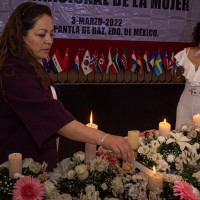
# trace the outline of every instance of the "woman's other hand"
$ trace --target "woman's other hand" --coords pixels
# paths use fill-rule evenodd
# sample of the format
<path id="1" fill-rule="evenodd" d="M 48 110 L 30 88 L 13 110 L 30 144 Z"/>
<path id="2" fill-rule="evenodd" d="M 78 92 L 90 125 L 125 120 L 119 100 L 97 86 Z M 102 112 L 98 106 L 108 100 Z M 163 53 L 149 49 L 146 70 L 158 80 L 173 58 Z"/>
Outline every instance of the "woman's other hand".
<path id="1" fill-rule="evenodd" d="M 184 67 L 182 66 L 178 66 L 174 74 L 175 81 L 178 81 L 176 82 L 183 80 L 182 77 L 183 79 Z"/>

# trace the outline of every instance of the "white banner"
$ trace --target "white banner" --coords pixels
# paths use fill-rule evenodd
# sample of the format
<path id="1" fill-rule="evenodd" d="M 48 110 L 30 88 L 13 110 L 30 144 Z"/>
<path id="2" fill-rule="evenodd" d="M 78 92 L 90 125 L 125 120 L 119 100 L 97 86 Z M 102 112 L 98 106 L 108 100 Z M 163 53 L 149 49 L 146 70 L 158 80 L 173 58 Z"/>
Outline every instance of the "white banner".
<path id="1" fill-rule="evenodd" d="M 107 40 L 119 40 L 142 41 L 176 42 L 191 42 L 191 35 L 193 28 L 199 20 L 200 0 L 31 0 L 34 2 L 42 3 L 47 5 L 51 8 L 53 15 L 55 31 L 55 38 L 82 39 Z M 1 32 L 10 14 L 20 3 L 25 2 L 25 0 L 0 0 L 1 7 L 0 8 L 0 32 Z"/>

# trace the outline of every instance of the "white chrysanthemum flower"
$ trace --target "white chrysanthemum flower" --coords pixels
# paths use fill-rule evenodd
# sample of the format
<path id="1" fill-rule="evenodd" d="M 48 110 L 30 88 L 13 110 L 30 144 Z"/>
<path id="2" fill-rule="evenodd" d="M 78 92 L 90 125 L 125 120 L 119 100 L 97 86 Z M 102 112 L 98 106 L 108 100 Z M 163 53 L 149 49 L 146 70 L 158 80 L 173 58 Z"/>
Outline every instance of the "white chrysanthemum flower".
<path id="1" fill-rule="evenodd" d="M 102 160 L 100 163 L 99 162 L 97 166 L 96 164 L 96 170 L 100 172 L 105 171 L 107 171 L 109 164 L 110 163 L 106 160 Z"/>
<path id="2" fill-rule="evenodd" d="M 73 154 L 73 158 L 72 159 L 77 162 L 81 162 L 85 160 L 85 153 L 81 151 L 79 151 Z"/>
<path id="3" fill-rule="evenodd" d="M 140 192 L 139 188 L 139 184 L 136 183 L 135 185 L 131 185 L 131 186 L 128 191 L 128 196 L 132 198 L 133 199 L 137 199 L 137 197 L 138 197 Z"/>
<path id="4" fill-rule="evenodd" d="M 115 197 L 119 194 L 122 194 L 124 190 L 123 183 L 122 182 L 122 178 L 118 176 L 116 177 L 112 180 L 112 181 L 111 185 L 113 194 Z"/>
<path id="5" fill-rule="evenodd" d="M 50 197 L 52 194 L 56 189 L 56 188 L 52 182 L 48 180 L 49 181 L 45 181 L 43 184 L 43 185 L 45 189 L 45 194 Z"/>
<path id="6" fill-rule="evenodd" d="M 92 196 L 93 193 L 94 195 L 95 190 L 95 186 L 93 185 L 87 185 L 85 189 L 86 195 Z"/>
<path id="7" fill-rule="evenodd" d="M 163 173 L 163 177 L 165 181 L 166 179 L 166 182 L 173 183 L 179 181 L 183 180 L 182 179 L 182 177 L 174 174 Z"/>
<path id="8" fill-rule="evenodd" d="M 150 149 L 149 154 L 148 152 L 147 157 L 152 159 L 152 158 L 156 153 L 155 149 Z"/>
<path id="9" fill-rule="evenodd" d="M 183 163 L 181 158 L 180 157 L 180 156 L 176 158 L 175 161 L 176 170 L 181 171 L 183 171 Z"/>
<path id="10" fill-rule="evenodd" d="M 165 142 L 166 140 L 164 136 L 160 136 L 159 135 L 158 140 L 161 144 Z"/>
<path id="11" fill-rule="evenodd" d="M 143 137 L 139 137 L 139 144 L 142 146 L 146 145 L 145 144 Z"/>
<path id="12" fill-rule="evenodd" d="M 152 140 L 150 143 L 150 144 L 153 149 L 157 149 L 160 145 L 160 143 L 156 140 Z"/>
<path id="13" fill-rule="evenodd" d="M 149 148 L 146 144 L 145 146 L 142 146 L 138 148 L 138 153 L 143 154 L 147 154 L 149 152 Z"/>
<path id="14" fill-rule="evenodd" d="M 152 160 L 156 162 L 157 164 L 161 159 L 162 161 L 162 155 L 160 153 L 156 153 L 152 156 Z"/>
<path id="15" fill-rule="evenodd" d="M 94 171 L 96 170 L 100 172 L 105 171 L 107 171 L 108 170 L 109 162 L 106 158 L 106 157 L 102 155 L 100 156 L 95 159 L 89 161 L 89 162 L 87 161 L 86 163 L 90 171 Z"/>
<path id="16" fill-rule="evenodd" d="M 76 174 L 74 170 L 72 169 L 68 171 L 67 176 L 69 180 L 75 179 L 74 178 L 75 174 Z"/>
<path id="17" fill-rule="evenodd" d="M 175 156 L 173 154 L 169 154 L 167 157 L 167 161 L 171 163 L 174 162 Z"/>

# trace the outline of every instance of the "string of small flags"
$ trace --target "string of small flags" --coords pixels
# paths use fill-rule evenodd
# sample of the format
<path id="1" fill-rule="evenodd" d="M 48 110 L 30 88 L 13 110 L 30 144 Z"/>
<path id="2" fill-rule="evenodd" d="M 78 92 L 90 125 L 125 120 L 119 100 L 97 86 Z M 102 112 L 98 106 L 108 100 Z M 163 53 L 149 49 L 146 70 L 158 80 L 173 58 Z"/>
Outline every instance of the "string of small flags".
<path id="1" fill-rule="evenodd" d="M 111 71 L 116 74 L 122 70 L 124 71 L 130 71 L 136 74 L 144 72 L 148 73 L 154 71 L 158 77 L 165 72 L 166 73 L 170 72 L 173 74 L 177 67 L 174 57 L 174 52 L 172 52 L 170 57 L 168 57 L 167 49 L 162 60 L 159 49 L 158 52 L 157 57 L 155 57 L 154 49 L 149 56 L 149 52 L 146 49 L 142 57 L 140 49 L 137 53 L 137 55 L 135 50 L 133 49 L 131 56 L 131 64 L 128 63 L 128 60 L 126 50 L 124 50 L 121 60 L 118 53 L 118 49 L 116 49 L 116 53 L 112 59 L 111 52 L 111 48 L 110 46 L 107 57 L 105 55 L 103 50 L 99 56 L 96 48 L 91 58 L 88 50 L 85 51 L 82 61 L 80 61 L 80 52 L 79 48 L 75 57 L 73 65 L 74 68 L 78 73 L 81 69 L 85 75 L 92 73 L 97 73 L 98 71 L 102 74 Z M 51 60 L 48 55 L 47 59 L 43 59 L 43 63 L 47 71 L 50 72 L 51 70 L 56 74 L 62 71 L 66 71 L 68 73 L 72 69 L 69 62 L 69 50 L 67 47 L 63 59 L 61 57 L 58 49 L 56 49 Z"/>

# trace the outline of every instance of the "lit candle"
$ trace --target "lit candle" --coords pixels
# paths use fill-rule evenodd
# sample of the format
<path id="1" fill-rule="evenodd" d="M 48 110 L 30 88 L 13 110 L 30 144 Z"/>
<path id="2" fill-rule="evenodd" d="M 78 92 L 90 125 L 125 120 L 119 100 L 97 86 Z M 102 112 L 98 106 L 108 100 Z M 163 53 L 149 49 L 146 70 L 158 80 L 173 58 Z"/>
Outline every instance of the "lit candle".
<path id="1" fill-rule="evenodd" d="M 22 154 L 18 153 L 11 153 L 13 154 L 9 154 L 8 158 L 9 164 L 9 175 L 12 179 L 14 175 L 16 173 L 22 174 Z"/>
<path id="2" fill-rule="evenodd" d="M 196 126 L 200 126 L 200 118 L 199 114 L 195 114 L 197 115 L 193 115 L 193 124 Z"/>
<path id="3" fill-rule="evenodd" d="M 137 130 L 131 130 L 133 131 L 128 131 L 128 141 L 130 145 L 133 150 L 137 150 L 138 148 L 139 142 L 139 138 L 140 132 Z"/>
<path id="4" fill-rule="evenodd" d="M 161 190 L 163 189 L 163 176 L 160 172 L 156 172 L 155 167 L 154 165 L 152 173 L 148 176 L 148 189 L 152 191 L 155 191 L 156 189 L 157 188 Z"/>
<path id="5" fill-rule="evenodd" d="M 169 134 L 171 130 L 171 123 L 170 125 L 167 121 L 166 123 L 166 119 L 164 119 L 164 122 L 160 122 L 159 125 L 159 135 L 162 136 L 168 136 L 171 134 Z"/>
<path id="6" fill-rule="evenodd" d="M 85 161 L 95 159 L 96 157 L 96 145 L 88 143 L 85 143 Z M 98 125 L 94 124 L 93 121 L 92 113 L 91 111 L 90 119 L 90 123 L 86 124 L 86 126 L 96 129 L 98 129 Z"/>

